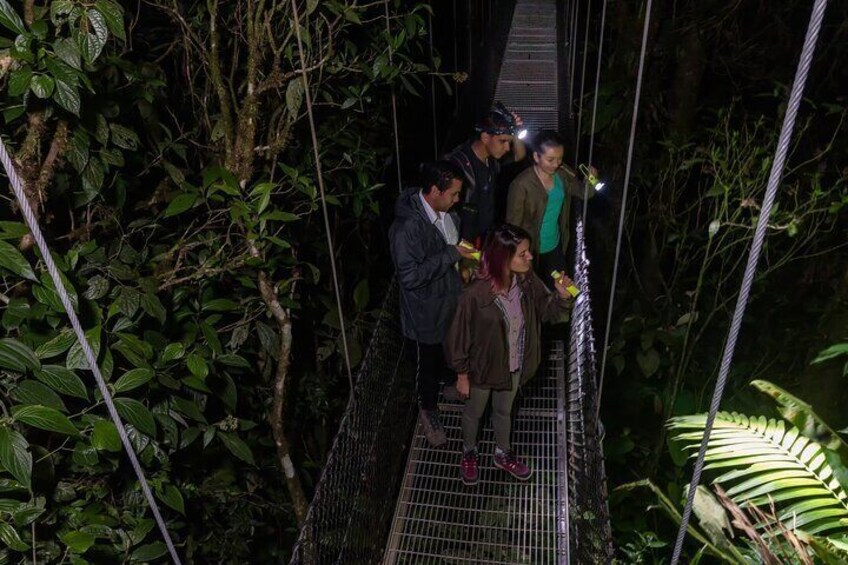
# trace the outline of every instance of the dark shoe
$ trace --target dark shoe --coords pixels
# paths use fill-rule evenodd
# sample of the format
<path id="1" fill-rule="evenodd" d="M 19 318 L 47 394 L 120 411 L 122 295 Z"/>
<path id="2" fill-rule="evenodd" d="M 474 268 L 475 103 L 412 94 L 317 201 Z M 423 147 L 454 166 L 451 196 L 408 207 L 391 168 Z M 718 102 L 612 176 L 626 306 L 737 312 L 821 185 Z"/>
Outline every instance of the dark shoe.
<path id="1" fill-rule="evenodd" d="M 420 417 L 425 437 L 432 447 L 438 447 L 447 443 L 447 439 L 445 431 L 440 419 L 437 411 L 433 410 L 426 410 L 422 409 L 420 412 Z"/>
<path id="2" fill-rule="evenodd" d="M 517 458 L 511 450 L 501 452 L 496 452 L 494 458 L 494 466 L 507 472 L 517 479 L 523 481 L 528 480 L 532 475 L 532 471 L 527 465 Z"/>
<path id="3" fill-rule="evenodd" d="M 442 390 L 443 397 L 450 402 L 461 402 L 465 400 L 465 399 L 459 392 L 454 384 L 445 385 Z"/>
<path id="4" fill-rule="evenodd" d="M 468 486 L 476 485 L 478 481 L 478 465 L 477 460 L 478 456 L 476 448 L 464 452 L 461 459 L 460 466 L 460 472 L 463 483 Z"/>

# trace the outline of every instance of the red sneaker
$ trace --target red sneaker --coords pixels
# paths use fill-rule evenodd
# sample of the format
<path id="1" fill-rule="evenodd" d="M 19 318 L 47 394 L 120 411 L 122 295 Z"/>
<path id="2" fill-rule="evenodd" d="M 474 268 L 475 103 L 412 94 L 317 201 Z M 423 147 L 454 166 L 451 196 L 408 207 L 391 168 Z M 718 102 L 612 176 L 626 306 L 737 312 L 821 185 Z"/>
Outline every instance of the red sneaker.
<path id="1" fill-rule="evenodd" d="M 494 458 L 494 466 L 507 472 L 517 479 L 523 481 L 528 480 L 532 475 L 532 470 L 526 464 L 516 457 L 511 450 L 500 452 L 496 452 Z"/>
<path id="2" fill-rule="evenodd" d="M 467 486 L 472 486 L 477 484 L 478 480 L 478 473 L 477 452 L 476 448 L 463 453 L 460 465 L 460 472 L 463 483 Z"/>

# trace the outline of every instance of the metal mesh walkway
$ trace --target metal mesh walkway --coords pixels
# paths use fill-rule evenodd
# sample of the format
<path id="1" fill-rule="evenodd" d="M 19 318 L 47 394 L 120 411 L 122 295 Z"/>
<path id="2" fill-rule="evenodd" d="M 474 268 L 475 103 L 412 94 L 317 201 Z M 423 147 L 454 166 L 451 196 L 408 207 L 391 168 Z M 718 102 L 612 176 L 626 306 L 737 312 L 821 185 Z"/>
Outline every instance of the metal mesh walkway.
<path id="1" fill-rule="evenodd" d="M 460 481 L 458 465 L 461 451 L 461 404 L 440 406 L 449 441 L 444 447 L 431 448 L 425 439 L 419 422 L 410 452 L 384 563 L 391 564 L 494 563 L 505 564 L 554 564 L 563 562 L 567 543 L 564 501 L 566 497 L 565 482 L 564 369 L 564 347 L 560 340 L 553 345 L 546 370 L 537 377 L 516 401 L 517 412 L 513 429 L 513 447 L 535 471 L 529 482 L 520 483 L 491 464 L 495 444 L 490 422 L 483 427 L 480 444 L 480 483 L 468 488 Z"/>

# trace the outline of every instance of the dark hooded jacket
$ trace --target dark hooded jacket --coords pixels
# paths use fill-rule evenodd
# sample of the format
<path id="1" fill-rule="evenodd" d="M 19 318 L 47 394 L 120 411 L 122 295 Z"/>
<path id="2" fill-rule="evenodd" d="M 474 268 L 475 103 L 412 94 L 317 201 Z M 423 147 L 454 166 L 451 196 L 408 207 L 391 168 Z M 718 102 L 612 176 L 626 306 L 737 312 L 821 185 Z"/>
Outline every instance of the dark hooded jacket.
<path id="1" fill-rule="evenodd" d="M 462 287 L 460 276 L 455 265 L 462 258 L 455 246 L 447 244 L 440 231 L 429 219 L 418 195 L 420 188 L 410 188 L 398 198 L 395 208 L 395 218 L 389 230 L 391 254 L 395 266 L 400 287 L 401 315 L 403 332 L 406 337 L 423 343 L 434 344 L 442 343 L 453 316 Z M 451 212 L 451 218 L 459 230 L 459 218 Z"/>

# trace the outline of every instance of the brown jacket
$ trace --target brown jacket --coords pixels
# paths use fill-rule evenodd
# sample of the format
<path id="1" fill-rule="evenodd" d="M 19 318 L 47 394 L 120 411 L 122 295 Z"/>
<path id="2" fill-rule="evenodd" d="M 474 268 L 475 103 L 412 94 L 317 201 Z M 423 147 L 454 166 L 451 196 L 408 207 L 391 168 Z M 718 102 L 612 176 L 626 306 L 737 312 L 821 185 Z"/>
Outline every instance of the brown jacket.
<path id="1" fill-rule="evenodd" d="M 509 186 L 506 217 L 507 223 L 521 227 L 532 236 L 531 251 L 538 255 L 541 226 L 548 199 L 548 193 L 535 171 L 533 165 L 518 175 Z M 558 173 L 562 181 L 565 192 L 565 196 L 560 216 L 560 244 L 563 252 L 567 253 L 570 234 L 569 227 L 569 220 L 571 213 L 571 196 L 576 196 L 582 200 L 584 196 L 584 183 L 569 169 L 561 168 Z M 595 195 L 591 187 L 588 193 L 589 198 Z"/>
<path id="2" fill-rule="evenodd" d="M 498 390 L 507 390 L 511 387 L 507 326 L 500 308 L 495 304 L 496 297 L 488 281 L 476 279 L 461 294 L 456 313 L 445 340 L 445 349 L 448 366 L 458 373 L 467 373 L 471 384 L 477 387 Z M 533 377 L 541 361 L 541 322 L 567 321 L 572 304 L 571 299 L 564 299 L 548 289 L 532 270 L 525 275 L 517 275 L 522 293 L 521 303 L 525 324 L 525 344 L 520 383 L 524 384 Z"/>

